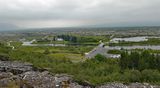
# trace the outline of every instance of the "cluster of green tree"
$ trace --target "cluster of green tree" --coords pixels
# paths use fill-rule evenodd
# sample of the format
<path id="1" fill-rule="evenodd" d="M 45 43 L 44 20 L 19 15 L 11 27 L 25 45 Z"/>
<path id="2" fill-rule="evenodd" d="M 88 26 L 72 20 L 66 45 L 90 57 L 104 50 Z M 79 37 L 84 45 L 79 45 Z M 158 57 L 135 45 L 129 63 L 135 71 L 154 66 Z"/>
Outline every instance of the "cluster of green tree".
<path id="1" fill-rule="evenodd" d="M 77 37 L 76 36 L 68 35 L 59 35 L 56 37 L 64 39 L 66 41 L 75 42 L 73 43 L 77 42 Z"/>
<path id="2" fill-rule="evenodd" d="M 160 45 L 160 39 L 158 38 L 149 38 L 148 41 L 134 42 L 129 42 L 121 41 L 118 43 L 109 43 L 109 46 L 127 46 L 140 45 Z"/>
<path id="3" fill-rule="evenodd" d="M 35 44 L 44 44 L 57 43 L 62 43 L 62 41 L 60 42 L 56 41 L 56 38 L 58 37 L 54 36 L 44 36 L 43 38 L 39 37 L 40 38 L 37 38 L 35 42 L 32 43 Z M 63 43 L 64 43 L 64 42 L 63 41 Z"/>
<path id="4" fill-rule="evenodd" d="M 101 40 L 107 40 L 108 39 L 104 36 L 85 36 L 71 35 L 58 35 L 58 38 L 63 38 L 65 41 L 69 41 L 75 43 L 97 43 Z M 105 38 L 106 38 L 107 39 L 105 39 Z"/>
<path id="5" fill-rule="evenodd" d="M 156 69 L 160 70 L 160 56 L 157 54 L 152 54 L 148 51 L 144 51 L 140 53 L 140 52 L 135 51 L 133 52 L 122 52 L 120 60 L 120 67 L 123 69 L 129 69 L 127 68 L 132 69 L 134 69 L 142 71 L 142 70 L 147 69 Z"/>
<path id="6" fill-rule="evenodd" d="M 68 45 L 72 44 L 70 45 L 75 44 L 90 45 L 97 45 L 101 39 L 103 41 L 108 41 L 109 39 L 109 37 L 107 36 L 87 36 L 73 35 L 62 34 L 62 35 L 53 36 L 49 36 L 45 38 L 41 39 L 37 39 L 37 41 L 33 43 L 37 44 L 41 44 L 52 43 L 57 43 L 70 44 Z M 61 38 L 65 41 L 56 41 L 57 38 Z"/>

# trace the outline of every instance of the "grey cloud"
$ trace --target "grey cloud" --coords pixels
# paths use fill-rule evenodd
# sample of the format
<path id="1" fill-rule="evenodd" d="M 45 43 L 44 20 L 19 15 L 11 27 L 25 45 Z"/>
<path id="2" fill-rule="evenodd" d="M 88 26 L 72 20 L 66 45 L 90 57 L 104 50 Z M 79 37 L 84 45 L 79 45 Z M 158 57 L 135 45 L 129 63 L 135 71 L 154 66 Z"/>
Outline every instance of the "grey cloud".
<path id="1" fill-rule="evenodd" d="M 6 22 L 14 24 L 23 27 L 33 27 L 31 26 L 38 27 L 52 26 L 56 27 L 57 25 L 60 26 L 68 26 L 95 25 L 99 25 L 104 24 L 105 26 L 110 25 L 116 26 L 117 25 L 127 26 L 132 24 L 133 25 L 140 25 L 138 24 L 145 25 L 151 24 L 154 25 L 160 25 L 160 0 L 1 0 L 0 3 L 0 22 Z"/>

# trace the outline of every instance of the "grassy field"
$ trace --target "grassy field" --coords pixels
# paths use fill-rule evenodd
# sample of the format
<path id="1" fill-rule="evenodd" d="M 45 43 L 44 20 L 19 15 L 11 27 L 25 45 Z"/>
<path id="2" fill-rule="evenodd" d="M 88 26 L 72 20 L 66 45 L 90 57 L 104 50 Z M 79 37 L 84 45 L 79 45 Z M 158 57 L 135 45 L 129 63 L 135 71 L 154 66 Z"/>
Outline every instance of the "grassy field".
<path id="1" fill-rule="evenodd" d="M 49 47 L 45 46 L 40 46 L 42 47 L 38 46 L 19 46 L 21 47 L 17 47 L 15 50 L 24 52 L 28 53 L 33 52 L 38 53 L 45 54 L 51 58 L 67 59 L 72 61 L 73 62 L 78 62 L 86 60 L 83 58 L 85 58 L 84 53 L 88 52 L 94 48 L 94 46 L 76 46 L 60 47 L 53 47 L 47 46 Z"/>
<path id="2" fill-rule="evenodd" d="M 55 58 L 53 57 L 60 58 L 64 58 L 72 61 L 73 62 L 78 62 L 86 60 L 85 59 L 85 57 L 83 55 L 79 54 L 65 53 L 54 53 L 47 55 L 50 56 L 52 59 L 52 57 Z"/>
<path id="3" fill-rule="evenodd" d="M 41 52 L 41 53 L 45 51 L 47 49 L 49 49 L 50 52 L 55 53 L 76 53 L 87 52 L 94 48 L 94 46 L 74 46 L 60 47 L 45 46 L 22 46 L 16 49 L 20 50 L 28 52 L 26 51 L 30 52 L 31 51 L 37 52 Z"/>

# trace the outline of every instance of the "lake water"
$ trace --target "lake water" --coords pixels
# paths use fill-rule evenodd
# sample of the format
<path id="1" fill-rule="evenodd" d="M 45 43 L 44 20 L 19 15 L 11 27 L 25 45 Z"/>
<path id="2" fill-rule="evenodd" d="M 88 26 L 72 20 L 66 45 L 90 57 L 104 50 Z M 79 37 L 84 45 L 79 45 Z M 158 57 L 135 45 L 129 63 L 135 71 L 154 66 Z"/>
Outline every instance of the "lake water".
<path id="1" fill-rule="evenodd" d="M 110 41 L 110 42 L 117 43 L 120 41 L 133 42 L 134 42 L 147 41 L 148 39 L 148 37 L 145 36 L 141 37 L 135 37 L 123 38 L 114 38 L 111 40 Z"/>
<path id="2" fill-rule="evenodd" d="M 153 46 L 149 45 L 147 46 L 110 46 L 105 48 L 112 50 L 117 49 L 118 49 L 118 50 L 123 48 L 124 49 L 129 49 L 127 50 L 134 49 L 147 49 L 160 50 L 160 45 L 151 45 Z"/>
<path id="3" fill-rule="evenodd" d="M 120 48 L 127 49 L 147 49 L 160 50 L 160 45 L 150 45 L 140 46 L 137 45 L 133 46 L 110 46 L 106 48 L 111 49 L 122 49 Z M 160 38 L 160 37 L 156 37 L 152 36 L 151 37 L 147 36 L 143 36 L 139 37 L 135 37 L 123 38 L 113 38 L 110 42 L 118 43 L 120 41 L 132 42 L 136 42 L 147 41 L 149 37 L 150 38 Z"/>
<path id="4" fill-rule="evenodd" d="M 64 44 L 32 44 L 32 42 L 23 42 L 22 46 L 67 46 Z"/>

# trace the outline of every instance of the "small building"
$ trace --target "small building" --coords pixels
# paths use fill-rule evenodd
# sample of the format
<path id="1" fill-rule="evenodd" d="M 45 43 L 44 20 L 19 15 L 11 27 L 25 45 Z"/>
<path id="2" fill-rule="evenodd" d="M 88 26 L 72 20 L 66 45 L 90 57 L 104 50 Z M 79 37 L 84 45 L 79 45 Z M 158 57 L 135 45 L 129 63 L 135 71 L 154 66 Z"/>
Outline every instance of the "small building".
<path id="1" fill-rule="evenodd" d="M 27 41 L 25 40 L 27 39 L 23 38 L 18 40 L 21 42 Z"/>
<path id="2" fill-rule="evenodd" d="M 109 57 L 113 58 L 120 58 L 122 56 L 119 54 L 114 54 Z"/>
<path id="3" fill-rule="evenodd" d="M 64 41 L 62 38 L 58 38 L 55 40 L 60 41 Z"/>

